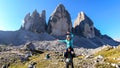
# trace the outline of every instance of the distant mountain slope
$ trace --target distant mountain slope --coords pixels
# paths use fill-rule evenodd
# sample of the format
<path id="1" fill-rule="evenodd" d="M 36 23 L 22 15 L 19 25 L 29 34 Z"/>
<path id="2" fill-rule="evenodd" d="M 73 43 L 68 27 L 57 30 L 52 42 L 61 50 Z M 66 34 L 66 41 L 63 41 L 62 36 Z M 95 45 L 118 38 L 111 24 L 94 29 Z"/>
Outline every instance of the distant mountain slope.
<path id="1" fill-rule="evenodd" d="M 0 44 L 9 45 L 20 45 L 24 44 L 28 42 L 35 41 L 42 41 L 46 40 L 46 41 L 50 40 L 54 40 L 55 38 L 46 33 L 43 33 L 39 34 L 24 30 L 20 30 L 16 31 L 0 31 Z"/>

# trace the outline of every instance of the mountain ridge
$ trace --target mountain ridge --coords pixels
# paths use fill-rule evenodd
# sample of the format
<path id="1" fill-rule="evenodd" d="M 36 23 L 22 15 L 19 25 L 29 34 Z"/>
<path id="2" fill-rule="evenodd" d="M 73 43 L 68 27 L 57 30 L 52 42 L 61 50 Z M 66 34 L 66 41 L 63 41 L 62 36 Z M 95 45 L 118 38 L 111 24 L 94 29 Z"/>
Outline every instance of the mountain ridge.
<path id="1" fill-rule="evenodd" d="M 28 42 L 37 41 L 42 42 L 40 41 L 50 40 L 61 39 L 65 39 L 65 35 L 67 31 L 71 32 L 75 35 L 74 39 L 74 43 L 75 47 L 81 47 L 90 48 L 94 48 L 105 45 L 110 45 L 115 46 L 119 44 L 120 43 L 114 40 L 108 36 L 106 35 L 102 35 L 99 30 L 95 27 L 94 28 L 94 23 L 83 11 L 79 13 L 77 18 L 76 19 L 74 23 L 74 26 L 72 26 L 72 23 L 70 14 L 66 9 L 64 6 L 65 5 L 59 4 L 61 5 L 58 5 L 52 14 L 49 18 L 48 24 L 46 24 L 46 11 L 44 10 L 43 9 L 42 13 L 38 13 L 37 10 L 34 10 L 32 14 L 30 16 L 30 13 L 27 14 L 24 19 L 24 23 L 19 30 L 15 31 L 0 31 L 0 44 L 11 45 L 23 45 Z"/>

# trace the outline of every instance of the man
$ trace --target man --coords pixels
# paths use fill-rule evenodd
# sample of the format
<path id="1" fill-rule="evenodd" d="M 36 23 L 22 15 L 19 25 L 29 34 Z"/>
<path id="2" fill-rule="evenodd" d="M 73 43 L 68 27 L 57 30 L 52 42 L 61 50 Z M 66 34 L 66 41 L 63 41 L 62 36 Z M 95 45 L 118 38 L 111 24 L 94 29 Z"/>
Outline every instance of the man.
<path id="1" fill-rule="evenodd" d="M 66 62 L 66 68 L 70 68 L 68 67 L 71 66 L 71 68 L 74 68 L 73 61 L 74 56 L 75 58 L 75 53 L 72 51 L 71 50 L 70 46 L 68 49 L 67 47 L 67 50 L 64 55 Z"/>

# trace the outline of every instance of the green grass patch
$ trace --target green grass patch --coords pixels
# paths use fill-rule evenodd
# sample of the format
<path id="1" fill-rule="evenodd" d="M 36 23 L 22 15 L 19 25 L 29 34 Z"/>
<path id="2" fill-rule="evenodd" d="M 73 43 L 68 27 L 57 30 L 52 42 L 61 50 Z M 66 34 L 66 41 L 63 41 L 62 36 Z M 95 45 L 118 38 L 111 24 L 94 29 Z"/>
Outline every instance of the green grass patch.
<path id="1" fill-rule="evenodd" d="M 101 64 L 99 63 L 95 65 L 95 68 L 117 68 L 115 67 L 114 67 L 109 64 Z"/>
<path id="2" fill-rule="evenodd" d="M 116 58 L 120 58 L 120 47 L 116 48 L 107 47 L 102 50 L 96 53 L 94 56 L 98 56 L 99 55 L 103 56 L 106 62 L 115 63 L 119 63 L 120 61 L 120 60 L 116 60 Z"/>

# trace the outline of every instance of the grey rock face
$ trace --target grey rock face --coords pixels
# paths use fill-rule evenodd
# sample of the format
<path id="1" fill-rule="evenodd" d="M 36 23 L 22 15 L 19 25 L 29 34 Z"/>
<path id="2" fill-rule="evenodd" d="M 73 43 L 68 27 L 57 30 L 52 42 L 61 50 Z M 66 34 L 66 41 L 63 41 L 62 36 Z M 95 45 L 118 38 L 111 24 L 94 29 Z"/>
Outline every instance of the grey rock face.
<path id="1" fill-rule="evenodd" d="M 32 31 L 24 30 L 20 30 L 18 31 L 0 31 L 0 36 L 1 34 L 0 38 L 1 42 L 0 40 L 0 44 L 7 45 L 17 45 L 15 46 L 20 45 L 22 45 L 26 43 L 26 42 L 39 41 L 43 41 L 47 40 L 45 41 L 54 40 L 55 38 L 47 33 L 39 33 L 41 34 L 30 32 Z"/>
<path id="2" fill-rule="evenodd" d="M 25 44 L 23 49 L 30 51 L 35 51 L 35 48 L 33 44 L 31 43 L 33 42 L 30 42 Z"/>
<path id="3" fill-rule="evenodd" d="M 40 15 L 37 11 L 36 9 L 32 14 L 31 16 L 30 13 L 27 14 L 24 19 L 24 23 L 21 29 L 25 30 L 29 30 L 30 31 L 39 33 L 47 31 L 46 30 L 46 16 L 45 11 L 44 9 Z"/>
<path id="4" fill-rule="evenodd" d="M 114 40 L 110 37 L 107 35 L 102 35 L 102 38 L 101 38 L 104 42 L 105 43 L 112 46 L 118 46 L 116 45 L 120 44 L 120 42 Z"/>
<path id="5" fill-rule="evenodd" d="M 91 38 L 95 37 L 94 27 L 93 23 L 90 19 L 90 18 L 86 16 L 84 12 L 80 12 L 82 13 L 79 13 L 77 18 L 76 19 L 74 23 L 74 30 L 75 34 L 85 36 L 87 38 Z"/>
<path id="6" fill-rule="evenodd" d="M 48 26 L 48 32 L 53 35 L 60 36 L 65 35 L 67 31 L 71 31 L 72 27 L 71 19 L 70 15 L 63 5 L 61 4 L 58 6 L 57 7 L 49 19 Z"/>
<path id="7" fill-rule="evenodd" d="M 94 27 L 95 35 L 95 36 L 100 37 L 101 37 L 102 33 L 101 35 L 100 30 L 98 30 L 98 29 Z"/>
<path id="8" fill-rule="evenodd" d="M 47 50 L 58 51 L 62 52 L 65 51 L 66 47 L 65 44 L 59 42 L 55 40 L 51 41 L 36 41 L 32 43 L 35 45 L 35 46 L 37 50 Z"/>
<path id="9" fill-rule="evenodd" d="M 24 20 L 24 24 L 22 25 L 22 29 L 29 30 L 30 30 L 31 25 L 32 27 L 33 21 L 33 20 L 31 16 L 30 17 L 30 13 L 29 13 L 25 16 Z"/>

